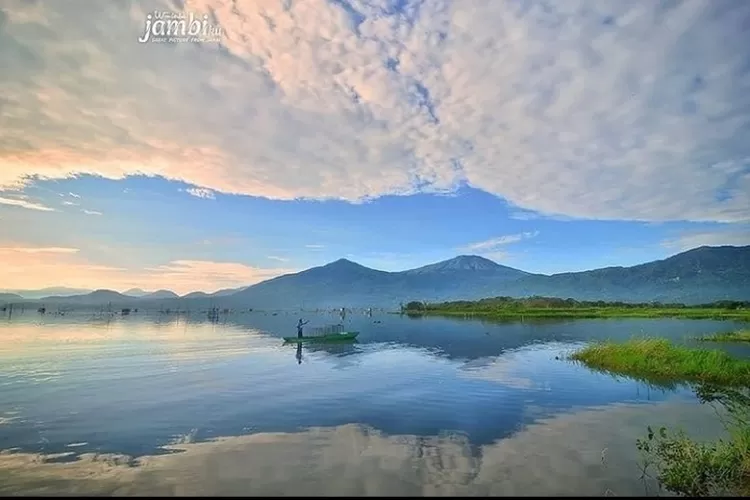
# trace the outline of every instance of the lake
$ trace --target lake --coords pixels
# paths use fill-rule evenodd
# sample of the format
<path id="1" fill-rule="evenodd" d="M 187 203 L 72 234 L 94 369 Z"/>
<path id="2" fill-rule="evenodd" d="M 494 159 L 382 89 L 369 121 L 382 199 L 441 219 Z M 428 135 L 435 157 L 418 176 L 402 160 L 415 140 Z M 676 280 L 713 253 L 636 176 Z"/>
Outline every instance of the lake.
<path id="1" fill-rule="evenodd" d="M 596 339 L 627 339 L 634 335 L 651 334 L 691 343 L 688 337 L 737 329 L 737 322 L 662 319 L 552 320 L 500 323 L 441 318 L 410 318 L 391 314 L 357 315 L 346 318 L 347 328 L 361 331 L 357 344 L 285 346 L 279 338 L 293 334 L 300 314 L 310 321 L 310 328 L 338 322 L 333 314 L 252 312 L 225 316 L 218 322 L 209 322 L 204 315 L 178 316 L 154 313 L 111 317 L 82 313 L 46 317 L 29 311 L 0 319 L 0 494 L 233 495 L 624 495 L 653 493 L 653 484 L 641 481 L 635 440 L 645 434 L 647 425 L 681 427 L 699 437 L 714 438 L 722 433 L 711 408 L 700 404 L 689 389 L 658 390 L 641 383 L 593 372 L 563 358 L 577 347 Z M 746 346 L 726 347 L 739 356 L 750 355 Z"/>

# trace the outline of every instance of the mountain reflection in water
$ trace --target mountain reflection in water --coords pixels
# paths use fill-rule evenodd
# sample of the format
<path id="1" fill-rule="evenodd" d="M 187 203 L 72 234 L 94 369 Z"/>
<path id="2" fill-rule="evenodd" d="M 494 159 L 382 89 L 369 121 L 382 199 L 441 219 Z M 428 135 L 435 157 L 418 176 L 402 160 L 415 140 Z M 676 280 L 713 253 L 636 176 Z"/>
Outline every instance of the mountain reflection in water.
<path id="1" fill-rule="evenodd" d="M 0 494 L 158 494 L 395 495 L 494 494 L 589 495 L 643 493 L 635 441 L 648 425 L 678 427 L 714 436 L 720 427 L 712 412 L 687 389 L 656 390 L 633 380 L 612 378 L 555 357 L 585 342 L 603 338 L 626 338 L 639 331 L 652 331 L 675 339 L 735 328 L 732 323 L 670 320 L 601 320 L 497 324 L 434 318 L 414 320 L 391 315 L 351 319 L 352 328 L 361 332 L 357 344 L 284 345 L 281 337 L 289 334 L 297 315 L 251 315 L 216 325 L 202 318 L 130 316 L 103 321 L 84 317 L 44 318 L 18 316 L 0 323 L 0 444 Z M 330 318 L 308 314 L 312 324 L 324 324 Z"/>
<path id="2" fill-rule="evenodd" d="M 76 462 L 46 463 L 41 455 L 3 453 L 0 457 L 0 494 L 41 494 L 45 493 L 195 495 L 600 495 L 609 492 L 618 495 L 642 494 L 645 486 L 633 479 L 639 476 L 635 446 L 630 436 L 643 431 L 647 423 L 669 421 L 679 425 L 692 426 L 704 421 L 712 410 L 683 403 L 659 403 L 651 405 L 613 405 L 585 410 L 542 420 L 509 437 L 487 445 L 475 447 L 462 435 L 448 434 L 436 436 L 390 435 L 356 424 L 311 429 L 295 433 L 263 433 L 167 447 L 179 453 L 133 459 L 116 455 L 84 455 Z M 720 433 L 718 426 L 710 432 Z"/>

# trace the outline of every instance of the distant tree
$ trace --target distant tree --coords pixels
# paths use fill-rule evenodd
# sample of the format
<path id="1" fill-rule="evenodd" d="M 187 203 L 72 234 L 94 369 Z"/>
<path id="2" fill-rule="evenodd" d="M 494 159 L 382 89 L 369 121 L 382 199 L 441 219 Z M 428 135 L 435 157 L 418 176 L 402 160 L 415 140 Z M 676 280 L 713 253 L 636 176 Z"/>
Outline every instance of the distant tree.
<path id="1" fill-rule="evenodd" d="M 408 303 L 407 304 L 405 308 L 406 311 L 423 311 L 426 309 L 426 305 L 422 302 L 418 301 L 412 301 Z"/>

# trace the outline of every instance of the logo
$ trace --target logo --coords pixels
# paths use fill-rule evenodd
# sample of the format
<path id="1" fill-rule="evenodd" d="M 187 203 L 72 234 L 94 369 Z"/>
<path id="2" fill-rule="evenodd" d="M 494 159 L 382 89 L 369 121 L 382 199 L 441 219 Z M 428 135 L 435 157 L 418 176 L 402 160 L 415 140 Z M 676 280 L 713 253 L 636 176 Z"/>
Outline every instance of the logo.
<path id="1" fill-rule="evenodd" d="M 210 23 L 208 15 L 197 16 L 192 13 L 161 11 L 156 11 L 146 16 L 144 31 L 137 41 L 141 43 L 151 43 L 220 42 L 223 33 L 222 28 Z"/>

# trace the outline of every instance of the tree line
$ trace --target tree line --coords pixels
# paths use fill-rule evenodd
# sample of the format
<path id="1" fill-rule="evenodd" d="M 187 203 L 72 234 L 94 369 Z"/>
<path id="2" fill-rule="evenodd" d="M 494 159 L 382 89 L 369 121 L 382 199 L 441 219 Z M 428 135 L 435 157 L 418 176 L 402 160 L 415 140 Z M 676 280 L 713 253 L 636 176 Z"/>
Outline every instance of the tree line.
<path id="1" fill-rule="evenodd" d="M 750 308 L 750 301 L 741 301 L 725 300 L 696 305 L 688 305 L 681 303 L 664 303 L 656 301 L 637 303 L 618 301 L 583 301 L 570 298 L 564 298 L 535 296 L 523 298 L 502 296 L 474 301 L 452 301 L 432 303 L 420 301 L 412 301 L 401 305 L 401 310 L 405 312 L 448 311 L 458 311 L 462 310 L 473 311 L 504 309 L 546 308 L 562 308 L 566 309 L 587 308 L 614 308 L 627 309 L 650 308 L 679 309 L 687 308 L 720 309 L 737 310 Z"/>

